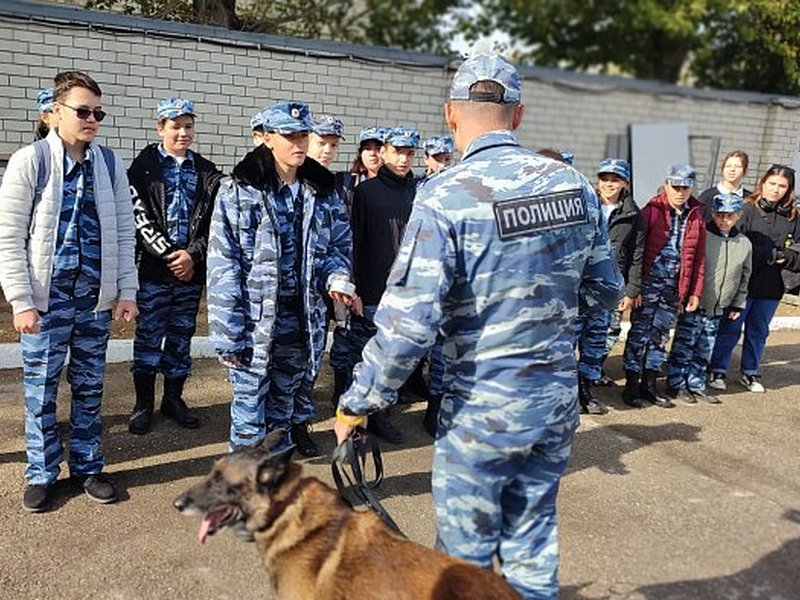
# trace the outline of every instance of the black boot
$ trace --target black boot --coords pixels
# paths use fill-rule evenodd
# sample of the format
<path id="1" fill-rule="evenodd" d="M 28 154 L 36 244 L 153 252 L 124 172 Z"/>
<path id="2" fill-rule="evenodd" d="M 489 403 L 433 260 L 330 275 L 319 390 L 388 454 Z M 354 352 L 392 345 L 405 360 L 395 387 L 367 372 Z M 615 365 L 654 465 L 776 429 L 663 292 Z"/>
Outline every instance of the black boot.
<path id="1" fill-rule="evenodd" d="M 643 373 L 640 389 L 640 396 L 645 400 L 657 406 L 664 408 L 672 408 L 676 406 L 667 396 L 660 393 L 656 384 L 657 372 L 646 368 Z"/>
<path id="2" fill-rule="evenodd" d="M 602 415 L 608 413 L 608 408 L 601 403 L 597 398 L 593 396 L 591 388 L 592 382 L 587 378 L 579 376 L 578 378 L 579 400 L 581 407 L 581 412 L 587 414 Z"/>
<path id="3" fill-rule="evenodd" d="M 369 415 L 367 426 L 367 430 L 382 439 L 390 443 L 397 444 L 403 442 L 403 434 L 390 422 L 388 411 L 384 410 Z"/>
<path id="4" fill-rule="evenodd" d="M 182 397 L 183 389 L 186 377 L 178 378 L 164 378 L 164 392 L 160 409 L 163 415 L 174 420 L 181 426 L 188 429 L 194 429 L 200 426 L 200 422 L 198 416 L 194 411 L 188 408 Z"/>
<path id="5" fill-rule="evenodd" d="M 625 387 L 623 393 L 623 402 L 627 405 L 634 408 L 643 408 L 643 403 L 639 395 L 640 387 L 639 372 L 630 370 L 625 370 L 626 380 Z"/>
<path id="6" fill-rule="evenodd" d="M 424 361 L 420 361 L 405 383 L 401 387 L 399 391 L 399 403 L 406 404 L 413 403 L 416 399 L 412 396 L 417 396 L 421 399 L 427 401 L 430 396 L 428 385 L 423 372 L 424 366 Z"/>
<path id="7" fill-rule="evenodd" d="M 331 397 L 331 404 L 335 411 L 337 409 L 340 396 L 349 388 L 350 378 L 347 372 L 336 370 L 334 372 L 334 388 Z"/>
<path id="8" fill-rule="evenodd" d="M 441 397 L 432 395 L 429 399 L 425 414 L 423 420 L 423 426 L 426 432 L 433 438 L 435 438 L 438 426 L 438 415 L 441 404 Z"/>
<path id="9" fill-rule="evenodd" d="M 137 435 L 144 435 L 150 431 L 154 408 L 155 388 L 155 373 L 134 373 L 133 377 L 136 396 L 136 402 L 129 420 L 128 428 L 131 433 Z"/>
<path id="10" fill-rule="evenodd" d="M 318 447 L 311 437 L 309 431 L 308 422 L 291 425 L 291 436 L 292 440 L 296 446 L 298 453 L 305 457 L 315 457 L 321 455 Z"/>

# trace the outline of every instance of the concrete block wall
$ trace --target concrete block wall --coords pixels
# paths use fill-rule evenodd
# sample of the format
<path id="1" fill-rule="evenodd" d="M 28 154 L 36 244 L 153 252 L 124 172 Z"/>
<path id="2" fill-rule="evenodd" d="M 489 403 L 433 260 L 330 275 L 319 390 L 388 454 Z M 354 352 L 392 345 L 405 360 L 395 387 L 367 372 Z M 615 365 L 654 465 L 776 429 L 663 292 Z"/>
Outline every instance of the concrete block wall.
<path id="1" fill-rule="evenodd" d="M 199 104 L 197 150 L 228 171 L 250 147 L 249 118 L 257 109 L 276 100 L 306 100 L 314 111 L 332 113 L 344 120 L 346 137 L 336 168 L 343 168 L 354 157 L 356 132 L 365 125 L 404 125 L 418 128 L 424 136 L 446 132 L 442 111 L 452 73 L 445 58 L 377 48 L 249 34 L 8 0 L 0 5 L 0 166 L 15 149 L 31 141 L 36 114 L 34 99 L 39 89 L 49 86 L 58 70 L 79 69 L 88 71 L 104 89 L 104 106 L 111 116 L 101 125 L 101 139 L 129 162 L 145 144 L 157 139 L 154 129 L 154 109 L 158 98 L 170 95 L 189 96 Z M 746 184 L 752 186 L 760 171 L 773 162 L 791 162 L 800 145 L 800 102 L 757 94 L 691 90 L 662 84 L 526 67 L 523 97 L 527 112 L 518 136 L 526 146 L 570 149 L 576 156 L 576 166 L 591 176 L 604 153 L 607 134 L 626 134 L 629 124 L 641 122 L 687 122 L 692 136 L 721 136 L 721 153 L 739 148 L 749 153 L 753 164 Z M 693 146 L 695 164 L 700 167 L 708 163 L 708 146 L 701 140 Z M 701 173 L 701 188 L 715 183 L 718 173 Z"/>

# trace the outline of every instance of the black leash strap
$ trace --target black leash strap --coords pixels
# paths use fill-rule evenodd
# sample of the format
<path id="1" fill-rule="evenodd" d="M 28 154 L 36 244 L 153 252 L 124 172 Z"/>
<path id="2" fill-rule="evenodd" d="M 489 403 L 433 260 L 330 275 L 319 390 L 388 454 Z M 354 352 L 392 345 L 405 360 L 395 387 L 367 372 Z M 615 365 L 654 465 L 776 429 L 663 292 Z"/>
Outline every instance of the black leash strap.
<path id="1" fill-rule="evenodd" d="M 373 436 L 368 435 L 366 430 L 360 427 L 356 427 L 351 435 L 340 445 L 334 451 L 331 464 L 333 478 L 340 496 L 353 508 L 357 504 L 362 503 L 375 513 L 389 526 L 399 534 L 403 535 L 398 526 L 380 502 L 374 490 L 378 488 L 383 480 L 383 465 L 380 450 L 377 442 Z M 374 479 L 367 482 L 364 478 L 364 474 L 367 470 L 367 455 L 371 453 L 374 471 Z"/>

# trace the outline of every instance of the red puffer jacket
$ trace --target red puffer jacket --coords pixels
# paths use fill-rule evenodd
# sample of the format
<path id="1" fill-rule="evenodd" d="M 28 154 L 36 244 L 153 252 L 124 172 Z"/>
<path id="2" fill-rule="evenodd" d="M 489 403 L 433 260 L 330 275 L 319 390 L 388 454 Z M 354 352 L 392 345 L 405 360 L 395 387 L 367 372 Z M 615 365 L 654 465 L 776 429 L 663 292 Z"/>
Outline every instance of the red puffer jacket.
<path id="1" fill-rule="evenodd" d="M 705 270 L 705 251 L 706 229 L 703 213 L 703 204 L 692 196 L 688 201 L 689 210 L 681 250 L 678 284 L 678 295 L 680 304 L 684 305 L 690 295 L 701 297 Z M 646 280 L 656 257 L 669 239 L 671 209 L 665 192 L 661 191 L 658 195 L 652 198 L 642 210 L 642 218 L 646 240 L 643 264 L 642 281 Z"/>

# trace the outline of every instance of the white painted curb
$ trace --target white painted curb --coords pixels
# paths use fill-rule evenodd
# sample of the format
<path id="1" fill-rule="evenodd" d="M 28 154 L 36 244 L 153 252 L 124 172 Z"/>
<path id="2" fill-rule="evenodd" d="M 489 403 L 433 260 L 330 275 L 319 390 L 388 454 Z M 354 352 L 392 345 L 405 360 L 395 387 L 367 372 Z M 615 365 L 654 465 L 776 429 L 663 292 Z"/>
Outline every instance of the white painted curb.
<path id="1" fill-rule="evenodd" d="M 111 363 L 124 362 L 132 360 L 132 340 L 111 340 L 108 345 L 107 356 L 107 362 Z M 2 343 L 0 347 L 0 369 L 21 368 L 22 364 L 19 343 Z M 208 337 L 204 336 L 195 336 L 192 341 L 192 357 L 216 357 Z M 770 325 L 770 331 L 800 330 L 800 317 L 774 317 Z M 629 323 L 623 322 L 620 342 L 626 339 Z M 326 348 L 331 344 L 329 338 Z"/>

